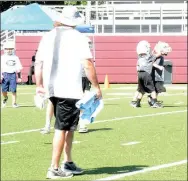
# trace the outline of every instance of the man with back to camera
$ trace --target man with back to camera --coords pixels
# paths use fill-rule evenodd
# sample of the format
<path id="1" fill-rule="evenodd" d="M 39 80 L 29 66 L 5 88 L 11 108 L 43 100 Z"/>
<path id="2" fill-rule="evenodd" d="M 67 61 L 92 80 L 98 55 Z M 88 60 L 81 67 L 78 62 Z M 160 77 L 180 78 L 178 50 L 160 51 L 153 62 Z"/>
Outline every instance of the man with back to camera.
<path id="1" fill-rule="evenodd" d="M 12 106 L 13 108 L 17 108 L 19 107 L 17 103 L 16 102 L 17 94 L 16 96 L 17 88 L 17 80 L 16 71 L 18 75 L 18 82 L 20 82 L 22 81 L 21 77 L 21 73 L 22 67 L 21 63 L 18 57 L 18 56 L 15 55 L 15 43 L 12 41 L 6 41 L 4 45 L 4 53 L 1 57 L 1 71 L 2 89 L 3 100 L 2 103 L 2 107 L 5 107 L 7 103 L 8 99 L 7 91 L 8 92 L 12 92 Z"/>
<path id="2" fill-rule="evenodd" d="M 61 18 L 57 21 L 62 25 L 55 28 L 44 35 L 40 43 L 36 57 L 35 69 L 36 85 L 37 85 L 36 92 L 39 93 L 45 93 L 52 103 L 54 107 L 54 114 L 56 118 L 55 123 L 55 130 L 53 142 L 52 161 L 47 173 L 47 178 L 51 179 L 58 178 L 68 178 L 73 176 L 73 174 L 79 174 L 84 173 L 82 169 L 76 166 L 72 159 L 71 155 L 73 136 L 79 121 L 80 110 L 76 108 L 75 103 L 83 97 L 82 82 L 82 66 L 83 64 L 87 76 L 96 91 L 97 97 L 99 100 L 102 96 L 102 95 L 96 74 L 95 68 L 92 61 L 92 57 L 88 42 L 85 36 L 73 28 L 84 22 L 83 21 L 83 16 L 78 11 L 76 7 L 71 6 L 67 6 L 63 9 Z M 64 160 L 60 168 L 59 166 L 59 161 L 63 150 L 64 152 Z"/>
<path id="3" fill-rule="evenodd" d="M 40 129 L 41 134 L 50 134 L 51 121 L 53 117 L 54 113 L 54 110 L 52 102 L 49 100 L 48 100 L 46 112 L 46 119 L 44 128 Z M 87 77 L 85 71 L 83 64 L 82 66 L 82 88 L 84 93 L 86 93 L 90 91 L 91 87 L 91 83 Z M 81 133 L 86 133 L 88 132 L 87 123 L 86 125 L 85 120 L 80 119 L 79 122 L 79 127 L 78 132 Z M 61 24 L 57 22 L 55 22 L 54 25 L 54 27 L 58 27 L 62 25 Z M 86 37 L 88 40 L 88 41 L 90 48 L 92 47 L 90 38 Z"/>

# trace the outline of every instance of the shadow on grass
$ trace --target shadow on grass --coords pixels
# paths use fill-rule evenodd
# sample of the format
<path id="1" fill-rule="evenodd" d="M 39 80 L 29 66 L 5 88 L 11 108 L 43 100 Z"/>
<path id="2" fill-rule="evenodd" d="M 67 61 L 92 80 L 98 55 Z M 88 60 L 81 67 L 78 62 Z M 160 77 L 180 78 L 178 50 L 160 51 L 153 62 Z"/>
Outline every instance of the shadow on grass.
<path id="1" fill-rule="evenodd" d="M 37 106 L 31 105 L 21 105 L 18 107 L 35 107 Z"/>
<path id="2" fill-rule="evenodd" d="M 88 130 L 89 134 L 90 132 L 101 131 L 105 131 L 114 130 L 111 128 L 99 128 L 97 129 L 90 129 Z"/>
<path id="3" fill-rule="evenodd" d="M 36 107 L 35 105 L 19 105 L 19 107 L 18 108 L 14 108 L 11 106 L 7 106 L 4 108 L 10 108 L 14 109 L 25 108 L 23 107 L 27 108 Z"/>
<path id="4" fill-rule="evenodd" d="M 145 167 L 149 167 L 146 165 L 129 165 L 129 166 L 113 167 L 104 167 L 89 169 L 84 171 L 84 174 L 92 175 L 93 174 L 116 174 L 127 173 L 141 170 L 145 168 Z"/>
<path id="5" fill-rule="evenodd" d="M 171 108 L 175 107 L 173 108 L 183 107 L 187 108 L 187 105 L 163 105 L 164 109 L 166 106 L 167 108 L 170 107 L 168 108 L 173 107 Z"/>
<path id="6" fill-rule="evenodd" d="M 103 105 L 108 106 L 112 106 L 117 105 L 115 106 L 120 105 L 120 104 L 113 103 L 115 104 L 110 103 L 106 103 Z"/>

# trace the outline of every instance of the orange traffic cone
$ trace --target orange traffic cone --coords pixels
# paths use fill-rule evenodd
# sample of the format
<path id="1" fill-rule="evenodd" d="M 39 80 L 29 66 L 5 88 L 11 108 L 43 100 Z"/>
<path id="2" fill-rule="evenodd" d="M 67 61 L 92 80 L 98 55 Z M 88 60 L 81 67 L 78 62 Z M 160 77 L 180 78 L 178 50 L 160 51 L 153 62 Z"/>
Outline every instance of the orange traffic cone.
<path id="1" fill-rule="evenodd" d="M 109 80 L 108 79 L 108 75 L 105 76 L 104 88 L 106 89 L 110 88 Z"/>

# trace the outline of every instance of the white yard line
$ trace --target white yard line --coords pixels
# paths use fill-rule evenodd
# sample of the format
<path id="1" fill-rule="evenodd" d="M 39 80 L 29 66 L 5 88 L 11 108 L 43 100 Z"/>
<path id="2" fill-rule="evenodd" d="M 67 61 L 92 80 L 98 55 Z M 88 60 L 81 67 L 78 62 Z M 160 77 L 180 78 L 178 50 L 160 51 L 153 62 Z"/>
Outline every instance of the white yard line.
<path id="1" fill-rule="evenodd" d="M 103 120 L 99 121 L 95 121 L 91 124 L 95 124 L 107 122 L 117 121 L 129 119 L 139 118 L 148 117 L 158 116 L 163 115 L 167 115 L 180 113 L 187 112 L 187 110 L 179 110 L 181 111 L 177 111 L 165 112 L 157 113 L 142 115 L 134 116 L 122 117 L 111 119 Z"/>
<path id="2" fill-rule="evenodd" d="M 107 101 L 113 100 L 126 99 L 133 98 L 133 96 L 126 96 L 124 97 L 119 97 L 105 98 L 102 100 Z M 187 95 L 184 93 L 178 93 L 176 94 L 162 94 L 159 96 L 167 96 L 182 95 Z M 34 104 L 33 102 L 26 102 L 22 103 L 19 103 L 19 105 L 24 105 L 31 104 L 35 105 Z M 146 103 L 148 102 L 141 102 L 145 104 Z M 12 107 L 10 106 L 5 106 L 8 107 Z M 183 103 L 182 101 L 181 104 Z"/>
<path id="3" fill-rule="evenodd" d="M 141 143 L 137 141 L 133 141 L 134 142 L 123 143 L 120 145 L 124 146 L 126 146 L 133 145 Z"/>
<path id="4" fill-rule="evenodd" d="M 121 117 L 110 119 L 104 120 L 94 121 L 92 124 L 104 123 L 105 122 L 119 121 L 124 120 L 137 118 L 150 117 L 163 115 L 167 115 L 181 113 L 187 112 L 187 110 L 182 110 L 178 111 L 174 111 L 168 112 L 157 113 L 142 115 L 135 116 Z M 34 132 L 40 131 L 40 129 L 33 129 L 31 130 L 27 130 L 15 132 L 4 133 L 0 135 L 2 136 L 7 136 L 11 135 L 20 134 Z M 53 128 L 52 126 L 51 128 Z"/>
<path id="5" fill-rule="evenodd" d="M 170 85 L 163 85 L 169 90 L 187 90 L 187 85 L 182 86 Z M 133 86 L 125 86 L 119 87 L 109 88 L 109 89 L 124 90 L 133 90 L 137 89 L 137 85 Z"/>
<path id="6" fill-rule="evenodd" d="M 2 140 L 1 145 L 6 144 L 18 143 L 20 141 L 9 141 L 5 142 L 3 141 Z"/>
<path id="7" fill-rule="evenodd" d="M 180 165 L 188 163 L 187 162 L 187 160 L 183 160 L 181 161 L 170 163 L 160 165 L 154 166 L 147 168 L 137 171 L 127 172 L 129 173 L 124 173 L 113 175 L 108 177 L 95 180 L 96 181 L 102 181 L 106 180 L 107 181 L 120 179 L 125 177 L 139 174 L 144 173 L 150 172 L 162 169 L 171 167 Z"/>

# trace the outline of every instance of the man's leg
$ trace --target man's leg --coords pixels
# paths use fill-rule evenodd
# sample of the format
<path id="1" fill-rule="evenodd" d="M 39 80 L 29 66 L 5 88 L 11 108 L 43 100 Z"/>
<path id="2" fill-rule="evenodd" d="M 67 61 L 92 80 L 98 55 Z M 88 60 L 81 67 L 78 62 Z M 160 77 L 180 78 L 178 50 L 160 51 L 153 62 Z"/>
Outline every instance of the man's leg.
<path id="1" fill-rule="evenodd" d="M 65 139 L 64 152 L 64 163 L 67 162 L 72 162 L 71 152 L 72 148 L 72 144 L 74 135 L 74 132 L 72 131 L 66 131 L 65 135 Z"/>
<path id="2" fill-rule="evenodd" d="M 12 92 L 12 105 L 16 104 L 16 101 L 17 97 L 16 92 Z"/>
<path id="3" fill-rule="evenodd" d="M 17 87 L 16 76 L 16 72 L 15 74 L 11 74 L 10 79 L 10 90 L 12 93 L 12 107 L 14 108 L 18 108 L 19 107 L 16 101 L 17 101 Z"/>
<path id="4" fill-rule="evenodd" d="M 27 80 L 26 84 L 31 85 L 33 84 L 32 80 L 32 76 L 34 71 L 34 67 L 32 65 L 29 70 L 28 77 L 28 82 Z"/>
<path id="5" fill-rule="evenodd" d="M 60 160 L 64 145 L 65 139 L 65 131 L 59 130 L 56 129 L 54 134 L 53 143 L 52 159 L 51 166 L 48 170 L 46 178 L 50 179 L 63 178 L 71 178 L 73 175 L 73 173 L 69 172 L 64 172 L 59 166 L 59 164 Z"/>
<path id="6" fill-rule="evenodd" d="M 2 92 L 3 98 L 2 104 L 2 108 L 5 107 L 8 100 L 8 97 L 7 92 Z"/>
<path id="7" fill-rule="evenodd" d="M 47 176 L 48 179 L 63 178 L 69 178 L 73 176 L 74 175 L 70 172 L 64 172 L 59 166 L 59 164 L 63 150 L 65 142 L 65 134 L 66 132 L 62 127 L 56 128 L 61 125 L 61 121 L 60 118 L 63 119 L 62 111 L 59 109 L 61 109 L 58 104 L 58 99 L 53 97 L 54 98 L 50 98 L 50 99 L 52 102 L 54 109 L 54 114 L 56 118 L 55 123 L 55 130 L 52 147 L 53 147 L 52 152 L 52 156 L 51 167 L 48 169 Z"/>
<path id="8" fill-rule="evenodd" d="M 78 100 L 74 99 L 59 99 L 58 103 L 59 107 L 59 110 L 55 112 L 57 112 L 59 116 L 58 120 L 60 121 L 56 121 L 55 126 L 55 128 L 59 127 L 61 129 L 67 131 L 65 132 L 64 151 L 64 160 L 61 166 L 61 169 L 66 172 L 71 172 L 74 174 L 79 174 L 83 173 L 83 170 L 75 165 L 75 164 L 72 159 L 71 153 L 72 149 L 72 144 L 73 140 L 74 132 L 77 128 L 77 124 L 78 125 L 80 111 L 79 110 L 75 105 Z M 57 120 L 57 116 L 56 115 L 56 120 Z"/>
<path id="9" fill-rule="evenodd" d="M 41 133 L 44 134 L 49 134 L 50 133 L 51 121 L 54 114 L 54 108 L 52 103 L 49 99 L 48 102 L 46 112 L 46 120 L 45 127 L 41 129 Z"/>
<path id="10" fill-rule="evenodd" d="M 65 131 L 59 130 L 56 129 L 54 134 L 53 143 L 52 159 L 52 167 L 55 169 L 59 168 L 59 164 L 62 152 L 64 147 L 65 139 Z"/>
<path id="11" fill-rule="evenodd" d="M 86 93 L 90 92 L 91 86 L 91 84 L 87 77 L 82 77 L 82 86 L 84 94 L 88 94 Z M 81 118 L 79 121 L 79 128 L 78 132 L 81 133 L 87 133 L 88 131 L 87 125 Z"/>

